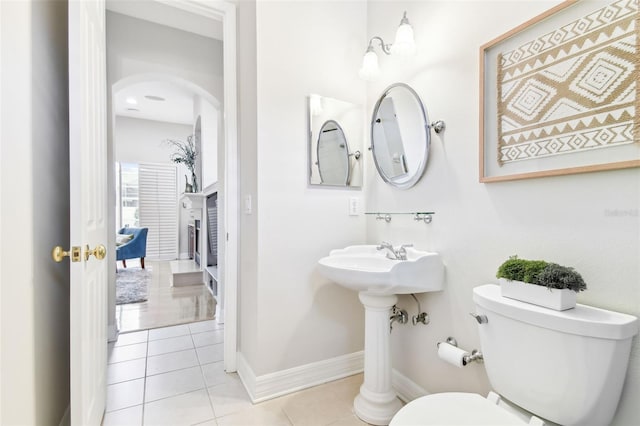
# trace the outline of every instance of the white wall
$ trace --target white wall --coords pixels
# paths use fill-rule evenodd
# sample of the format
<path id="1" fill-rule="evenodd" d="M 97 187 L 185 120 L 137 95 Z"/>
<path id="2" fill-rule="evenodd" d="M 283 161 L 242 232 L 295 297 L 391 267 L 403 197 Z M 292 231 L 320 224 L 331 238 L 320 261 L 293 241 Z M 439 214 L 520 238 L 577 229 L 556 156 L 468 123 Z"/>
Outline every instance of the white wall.
<path id="1" fill-rule="evenodd" d="M 1 424 L 60 424 L 69 403 L 69 262 L 53 263 L 50 250 L 57 244 L 69 248 L 69 197 L 67 47 L 67 3 L 52 1 L 31 2 L 3 2 L 0 26 L 1 36 L 2 71 L 0 83 L 2 90 L 1 106 L 0 191 L 2 195 L 0 206 L 1 323 L 0 364 Z"/>
<path id="2" fill-rule="evenodd" d="M 446 266 L 446 286 L 443 292 L 419 295 L 422 305 L 432 318 L 429 326 L 396 326 L 392 335 L 394 367 L 430 392 L 453 391 L 477 391 L 485 395 L 489 388 L 483 365 L 473 365 L 460 370 L 436 358 L 436 342 L 454 335 L 462 348 L 473 349 L 479 346 L 477 324 L 467 313 L 473 311 L 472 287 L 495 281 L 496 268 L 510 255 L 517 254 L 522 258 L 545 259 L 576 268 L 586 280 L 589 289 L 579 295 L 579 302 L 640 316 L 640 220 L 638 213 L 640 202 L 640 170 L 633 169 L 488 184 L 478 183 L 478 162 L 479 46 L 540 13 L 559 2 L 520 1 L 506 2 L 442 1 L 406 2 L 369 2 L 368 19 L 368 36 L 379 35 L 391 39 L 404 9 L 415 29 L 418 54 L 404 65 L 390 57 L 381 57 L 382 79 L 368 88 L 369 111 L 383 89 L 392 82 L 401 81 L 410 84 L 425 101 L 431 120 L 443 119 L 448 127 L 442 137 L 433 133 L 431 156 L 425 176 L 413 189 L 402 191 L 386 186 L 371 167 L 368 172 L 366 185 L 367 207 L 372 210 L 414 211 L 427 209 L 436 211 L 432 225 L 414 222 L 411 218 L 394 217 L 390 225 L 369 219 L 367 234 L 369 242 L 390 241 L 396 244 L 410 242 L 421 248 L 441 252 Z M 640 415 L 640 395 L 639 340 L 636 336 L 624 392 L 615 423 L 619 425 L 637 424 Z M 414 314 L 417 306 L 409 297 L 402 297 L 399 304 Z M 562 356 L 560 348 L 548 348 L 550 356 Z M 616 210 L 629 213 L 620 217 L 607 213 Z"/>
<path id="3" fill-rule="evenodd" d="M 256 311 L 241 310 L 241 322 L 255 328 L 248 332 L 244 327 L 241 339 L 243 354 L 257 376 L 362 350 L 364 314 L 356 294 L 327 281 L 316 272 L 316 261 L 334 248 L 363 242 L 365 238 L 365 216 L 348 216 L 348 197 L 361 197 L 361 191 L 307 187 L 307 95 L 314 93 L 356 103 L 363 102 L 365 86 L 357 75 L 365 34 L 366 3 L 360 2 L 260 2 L 256 6 L 257 75 L 257 188 L 251 182 L 243 188 L 256 191 L 253 195 L 257 218 L 257 234 L 249 243 L 257 245 L 257 258 L 242 262 L 256 262 L 255 287 Z M 241 295 L 245 297 L 245 277 L 243 277 Z M 252 348 L 249 354 L 243 353 L 246 347 Z M 244 214 L 242 225 L 248 220 Z"/>
<path id="4" fill-rule="evenodd" d="M 1 52 L 6 51 L 3 42 L 3 37 L 1 29 L 0 31 L 0 114 L 0 164 L 3 164 L 3 142 L 5 139 L 5 135 L 3 132 L 3 120 L 6 120 L 2 113 L 4 107 L 2 101 L 4 99 L 3 95 L 6 90 L 2 87 L 7 84 L 3 79 L 2 67 L 3 59 Z M 4 279 L 3 270 L 3 262 L 0 260 L 0 333 L 2 330 L 3 319 L 2 312 L 2 283 Z M 3 397 L 3 386 L 1 381 L 0 383 L 0 422 L 2 419 L 2 408 L 4 400 Z M 3 229 L 2 213 L 3 205 L 0 201 L 0 241 L 2 241 Z M 0 369 L 3 365 L 2 360 L 3 353 L 2 348 L 2 341 L 0 336 Z M 0 188 L 3 188 L 3 182 L 6 182 L 6 178 L 3 180 L 3 174 L 0 172 Z M 3 21 L 2 4 L 0 1 L 0 25 Z M 0 243 L 0 259 L 3 258 L 4 245 Z"/>
<path id="5" fill-rule="evenodd" d="M 147 120 L 121 116 L 116 116 L 114 140 L 115 144 L 115 161 L 136 163 L 141 162 L 161 163 L 174 164 L 170 158 L 174 150 L 168 145 L 163 142 L 167 139 L 172 139 L 186 142 L 187 136 L 191 135 L 193 131 L 192 126 L 188 125 Z M 179 192 L 183 192 L 184 184 L 179 188 Z"/>
<path id="6" fill-rule="evenodd" d="M 193 131 L 195 135 L 195 124 L 200 116 L 201 146 L 198 148 L 200 153 L 200 165 L 198 169 L 201 179 L 199 183 L 199 188 L 201 191 L 217 182 L 218 178 L 218 152 L 219 130 L 218 123 L 221 115 L 219 110 L 206 100 L 199 96 L 196 96 L 194 102 L 194 126 Z"/>
<path id="7" fill-rule="evenodd" d="M 173 149 L 162 141 L 169 139 L 184 141 L 193 131 L 192 126 L 179 124 L 116 116 L 114 137 L 115 145 L 115 160 L 119 162 L 140 163 L 140 162 L 170 164 L 174 164 L 170 159 Z M 188 253 L 188 236 L 186 229 L 189 219 L 189 211 L 180 207 L 179 220 L 179 247 L 179 254 Z M 183 194 L 185 186 L 185 173 L 191 179 L 190 174 L 184 165 L 177 165 L 178 170 L 177 193 Z"/>
<path id="8" fill-rule="evenodd" d="M 237 33 L 238 80 L 238 140 L 240 205 L 244 204 L 244 199 L 248 196 L 252 197 L 253 210 L 251 214 L 245 214 L 240 206 L 239 228 L 240 232 L 239 244 L 238 293 L 238 349 L 252 366 L 259 361 L 257 312 L 258 298 L 258 273 L 257 269 L 258 247 L 258 227 L 257 220 L 260 209 L 257 188 L 258 161 L 257 156 L 257 109 L 256 4 L 255 0 L 236 1 L 238 22 Z"/>

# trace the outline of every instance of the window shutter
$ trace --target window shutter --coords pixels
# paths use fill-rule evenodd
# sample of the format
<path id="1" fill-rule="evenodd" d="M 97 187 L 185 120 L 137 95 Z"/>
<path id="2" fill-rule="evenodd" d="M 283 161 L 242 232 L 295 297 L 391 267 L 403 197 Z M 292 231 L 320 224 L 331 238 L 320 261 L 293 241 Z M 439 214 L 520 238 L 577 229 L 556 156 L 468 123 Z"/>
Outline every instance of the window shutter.
<path id="1" fill-rule="evenodd" d="M 147 258 L 161 260 L 170 260 L 178 258 L 178 217 L 177 194 L 177 171 L 174 165 L 146 163 L 139 163 L 139 216 L 140 226 L 149 228 L 147 240 Z"/>

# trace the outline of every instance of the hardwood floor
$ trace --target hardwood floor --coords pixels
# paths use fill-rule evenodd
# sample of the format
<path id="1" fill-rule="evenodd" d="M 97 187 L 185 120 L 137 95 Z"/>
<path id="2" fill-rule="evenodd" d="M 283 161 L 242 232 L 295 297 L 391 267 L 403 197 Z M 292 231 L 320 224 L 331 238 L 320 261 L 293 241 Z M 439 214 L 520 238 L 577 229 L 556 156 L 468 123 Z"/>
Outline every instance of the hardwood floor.
<path id="1" fill-rule="evenodd" d="M 116 305 L 116 319 L 120 333 L 186 323 L 197 321 L 214 319 L 215 301 L 204 285 L 177 287 L 170 287 L 170 267 L 168 261 L 156 261 L 146 260 L 145 265 L 152 273 L 152 280 L 147 290 L 148 298 L 147 302 L 120 305 Z M 139 260 L 128 260 L 127 268 L 140 268 Z M 122 268 L 122 264 L 118 261 L 118 269 Z"/>

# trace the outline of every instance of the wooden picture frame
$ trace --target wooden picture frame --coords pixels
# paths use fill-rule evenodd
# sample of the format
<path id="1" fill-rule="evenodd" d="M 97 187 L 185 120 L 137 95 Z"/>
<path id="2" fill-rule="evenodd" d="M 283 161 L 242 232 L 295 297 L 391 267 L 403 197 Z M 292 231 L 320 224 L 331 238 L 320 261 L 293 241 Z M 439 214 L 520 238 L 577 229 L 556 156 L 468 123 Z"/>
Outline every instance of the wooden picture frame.
<path id="1" fill-rule="evenodd" d="M 480 47 L 479 181 L 486 183 L 607 170 L 640 167 L 640 41 L 640 17 L 637 0 L 597 2 L 569 0 L 539 15 Z"/>

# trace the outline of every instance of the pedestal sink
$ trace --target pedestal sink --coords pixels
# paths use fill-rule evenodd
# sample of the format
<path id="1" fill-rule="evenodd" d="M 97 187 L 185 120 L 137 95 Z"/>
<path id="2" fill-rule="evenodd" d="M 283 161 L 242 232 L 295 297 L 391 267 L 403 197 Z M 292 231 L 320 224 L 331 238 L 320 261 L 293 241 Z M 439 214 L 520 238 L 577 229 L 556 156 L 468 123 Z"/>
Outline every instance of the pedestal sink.
<path id="1" fill-rule="evenodd" d="M 396 303 L 398 294 L 418 293 L 442 290 L 444 282 L 444 266 L 439 254 L 417 250 L 410 247 L 406 248 L 406 260 L 388 259 L 386 250 L 378 250 L 376 245 L 359 245 L 331 251 L 329 255 L 318 261 L 319 270 L 322 275 L 340 285 L 359 292 L 359 298 L 365 309 L 364 381 L 354 401 L 354 411 L 363 421 L 376 425 L 387 425 L 395 414 L 402 406 L 391 385 L 390 329 L 389 324 L 390 310 Z"/>

